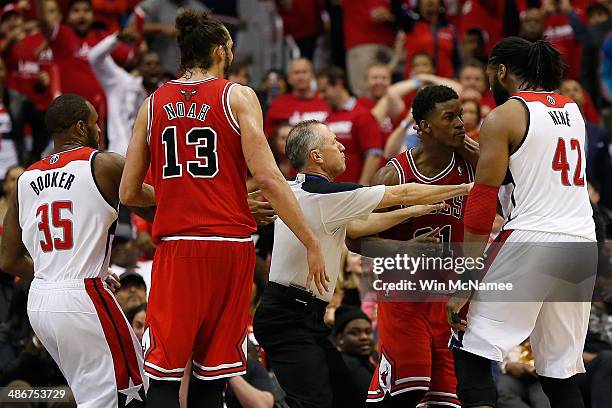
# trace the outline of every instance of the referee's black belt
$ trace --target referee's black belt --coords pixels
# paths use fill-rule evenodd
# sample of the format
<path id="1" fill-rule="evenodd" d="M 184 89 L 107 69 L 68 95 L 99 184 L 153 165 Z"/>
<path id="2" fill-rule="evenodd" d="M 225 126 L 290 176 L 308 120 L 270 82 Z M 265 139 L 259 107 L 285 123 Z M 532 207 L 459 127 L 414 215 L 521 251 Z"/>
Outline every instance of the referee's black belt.
<path id="1" fill-rule="evenodd" d="M 308 291 L 295 287 L 282 285 L 278 283 L 270 281 L 265 289 L 268 295 L 278 298 L 282 298 L 286 300 L 291 304 L 296 306 L 300 306 L 308 309 L 325 311 L 328 304 L 329 303 L 318 298 Z"/>

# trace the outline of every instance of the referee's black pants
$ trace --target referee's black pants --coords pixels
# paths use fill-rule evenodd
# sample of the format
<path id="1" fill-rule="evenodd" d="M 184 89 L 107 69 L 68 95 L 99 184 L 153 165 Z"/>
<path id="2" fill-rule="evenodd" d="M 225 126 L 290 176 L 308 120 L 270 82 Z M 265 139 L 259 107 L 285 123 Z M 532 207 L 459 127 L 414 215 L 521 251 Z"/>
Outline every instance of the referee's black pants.
<path id="1" fill-rule="evenodd" d="M 289 294 L 286 287 L 270 282 L 265 291 L 254 317 L 254 333 L 257 340 L 263 348 L 281 386 L 287 395 L 286 401 L 291 408 L 325 408 L 360 407 L 364 405 L 364 401 L 352 401 L 359 392 L 351 392 L 350 386 L 347 380 L 349 373 L 341 356 L 329 339 L 331 331 L 325 324 L 323 319 L 326 305 L 323 301 L 306 302 L 297 300 Z"/>

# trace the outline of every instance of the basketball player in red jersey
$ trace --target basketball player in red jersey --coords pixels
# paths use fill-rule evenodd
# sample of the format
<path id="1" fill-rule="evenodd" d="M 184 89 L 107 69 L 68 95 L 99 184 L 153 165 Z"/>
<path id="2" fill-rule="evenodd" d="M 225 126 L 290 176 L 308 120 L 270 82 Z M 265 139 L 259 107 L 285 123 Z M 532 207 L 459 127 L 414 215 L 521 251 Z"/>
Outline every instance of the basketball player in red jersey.
<path id="1" fill-rule="evenodd" d="M 380 344 L 380 360 L 371 383 L 367 401 L 385 407 L 413 408 L 421 403 L 459 407 L 459 402 L 455 393 L 456 384 L 452 354 L 448 348 L 449 329 L 445 313 L 445 302 L 379 302 L 378 309 Z M 462 108 L 457 93 L 447 86 L 429 86 L 418 92 L 413 103 L 413 113 L 422 143 L 416 147 L 398 155 L 375 175 L 375 181 L 389 185 L 409 183 L 435 184 L 439 185 L 469 183 L 474 179 L 473 169 L 464 156 L 474 163 L 477 159 L 476 144 L 466 138 L 465 130 L 461 117 Z M 448 207 L 438 212 L 413 218 L 382 233 L 381 237 L 406 241 L 424 234 L 436 236 L 448 250 L 449 244 L 463 241 L 463 220 L 464 200 L 462 196 L 447 201 Z"/>
<path id="2" fill-rule="evenodd" d="M 179 80 L 170 81 L 152 94 L 140 108 L 127 156 L 126 169 L 119 189 L 122 203 L 137 206 L 158 205 L 153 227 L 153 238 L 159 245 L 155 254 L 145 332 L 143 336 L 146 370 L 152 384 L 148 394 L 149 407 L 178 407 L 179 382 L 188 361 L 192 361 L 194 378 L 189 390 L 189 406 L 221 407 L 226 378 L 246 373 L 246 330 L 255 256 L 251 233 L 255 231 L 255 223 L 247 205 L 246 175 L 248 167 L 269 203 L 306 247 L 310 271 L 308 287 L 313 279 L 321 294 L 328 287 L 321 250 L 288 185 L 276 165 L 262 129 L 262 114 L 256 95 L 252 89 L 222 79 L 232 61 L 232 39 L 224 26 L 204 13 L 187 10 L 176 18 L 177 38 L 181 52 L 181 64 L 184 74 Z M 150 165 L 154 190 L 142 182 Z"/>

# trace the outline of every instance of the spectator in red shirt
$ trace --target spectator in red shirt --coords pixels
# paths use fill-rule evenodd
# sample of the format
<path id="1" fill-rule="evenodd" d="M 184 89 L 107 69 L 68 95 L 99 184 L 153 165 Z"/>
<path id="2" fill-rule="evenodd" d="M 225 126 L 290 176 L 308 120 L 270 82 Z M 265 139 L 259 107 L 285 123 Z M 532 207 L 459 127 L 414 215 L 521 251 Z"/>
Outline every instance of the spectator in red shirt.
<path id="1" fill-rule="evenodd" d="M 269 139 L 273 135 L 276 127 L 282 122 L 287 122 L 292 126 L 302 121 L 312 119 L 323 122 L 328 114 L 328 107 L 311 86 L 314 76 L 311 62 L 303 58 L 290 61 L 288 65 L 287 74 L 288 82 L 292 89 L 291 93 L 284 94 L 276 99 L 270 104 L 266 117 L 264 129 Z"/>
<path id="2" fill-rule="evenodd" d="M 52 63 L 52 55 L 44 37 L 39 31 L 31 35 L 26 35 L 24 28 L 24 19 L 19 9 L 12 4 L 4 6 L 0 20 L 0 30 L 4 38 L 2 46 L 2 56 L 6 64 L 6 87 L 14 90 L 28 97 L 32 103 L 33 109 L 28 114 L 28 122 L 32 124 L 33 141 L 32 150 L 28 158 L 25 149 L 25 145 L 22 139 L 15 140 L 20 163 L 25 164 L 39 159 L 43 151 L 47 146 L 49 139 L 44 122 L 44 113 L 58 92 L 52 85 L 52 79 L 55 75 Z M 48 1 L 47 5 L 55 5 Z M 56 6 L 55 11 L 59 11 Z"/>
<path id="3" fill-rule="evenodd" d="M 421 0 L 418 4 L 415 13 L 408 9 L 407 4 L 400 0 L 393 0 L 393 12 L 398 18 L 399 27 L 406 32 L 406 61 L 411 61 L 416 53 L 425 52 L 432 56 L 437 75 L 449 78 L 453 78 L 461 63 L 461 56 L 455 27 L 446 21 L 442 0 Z M 404 68 L 404 77 L 409 79 L 411 64 L 406 64 Z"/>
<path id="4" fill-rule="evenodd" d="M 568 0 L 561 2 L 557 0 L 542 0 L 542 10 L 545 14 L 545 27 L 543 37 L 551 43 L 562 55 L 565 62 L 568 66 L 565 77 L 578 80 L 580 78 L 580 74 L 582 51 L 582 47 L 576 38 L 568 16 L 561 8 L 561 3 L 565 3 L 565 7 L 571 7 Z M 574 11 L 582 21 L 584 17 L 583 11 L 577 8 Z"/>
<path id="5" fill-rule="evenodd" d="M 336 134 L 338 141 L 345 146 L 346 170 L 336 181 L 342 181 L 357 182 L 363 185 L 369 185 L 374 174 L 378 170 L 383 150 L 382 137 L 378 123 L 368 109 L 358 105 L 355 97 L 351 96 L 347 88 L 344 71 L 336 67 L 331 67 L 320 72 L 317 76 L 318 86 L 322 97 L 332 110 L 324 122 L 332 132 Z"/>
<path id="6" fill-rule="evenodd" d="M 466 133 L 472 140 L 478 141 L 479 137 L 479 133 L 481 120 L 481 108 L 480 104 L 477 100 L 471 99 L 467 99 L 462 102 L 462 119 L 464 123 Z"/>
<path id="7" fill-rule="evenodd" d="M 127 0 L 92 0 L 93 8 L 95 12 L 95 20 L 105 26 L 106 30 L 113 32 L 120 30 L 119 20 L 122 14 L 126 13 L 129 9 L 129 5 Z"/>
<path id="8" fill-rule="evenodd" d="M 285 36 L 291 36 L 295 41 L 300 50 L 300 56 L 312 61 L 318 37 L 323 33 L 323 27 L 322 14 L 325 9 L 325 0 L 275 0 L 277 11 L 283 21 L 283 27 Z"/>
<path id="9" fill-rule="evenodd" d="M 367 93 L 364 81 L 365 72 L 368 66 L 377 60 L 384 62 L 389 62 L 393 54 L 392 48 L 395 37 L 393 26 L 394 18 L 390 8 L 390 0 L 342 0 L 345 47 L 347 51 L 346 56 L 346 66 L 351 89 L 357 97 Z"/>

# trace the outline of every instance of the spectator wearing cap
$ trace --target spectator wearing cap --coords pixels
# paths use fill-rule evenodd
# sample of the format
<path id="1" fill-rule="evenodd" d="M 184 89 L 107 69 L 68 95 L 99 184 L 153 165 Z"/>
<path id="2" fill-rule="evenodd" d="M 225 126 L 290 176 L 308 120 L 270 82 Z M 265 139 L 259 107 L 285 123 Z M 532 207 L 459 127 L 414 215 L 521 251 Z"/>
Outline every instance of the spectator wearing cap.
<path id="1" fill-rule="evenodd" d="M 335 316 L 334 333 L 337 346 L 346 365 L 350 374 L 349 379 L 351 386 L 356 392 L 353 396 L 354 398 L 348 406 L 355 407 L 365 406 L 369 385 L 375 370 L 374 338 L 371 320 L 362 310 L 357 307 L 351 306 L 340 306 L 336 311 Z"/>
<path id="2" fill-rule="evenodd" d="M 143 276 L 132 270 L 127 270 L 120 275 L 120 280 L 121 286 L 115 294 L 117 300 L 122 310 L 126 313 L 131 309 L 138 307 L 146 302 L 146 286 Z"/>
<path id="3" fill-rule="evenodd" d="M 357 182 L 363 185 L 370 185 L 371 178 L 379 167 L 381 157 L 383 153 L 383 141 L 379 125 L 377 121 L 369 110 L 357 104 L 356 98 L 351 95 L 348 90 L 344 71 L 336 67 L 331 67 L 318 73 L 317 78 L 318 86 L 322 96 L 331 110 L 325 122 L 331 131 L 336 134 L 339 142 L 343 144 L 345 148 L 346 164 L 347 168 L 345 172 L 337 177 L 336 181 L 342 181 Z"/>
<path id="4" fill-rule="evenodd" d="M 324 121 L 330 110 L 319 95 L 312 87 L 314 76 L 312 64 L 308 59 L 300 58 L 289 62 L 287 69 L 287 81 L 291 88 L 291 92 L 283 95 L 272 101 L 267 111 L 264 128 L 267 138 L 272 137 L 277 126 L 281 123 L 286 122 L 293 125 L 305 120 L 313 120 Z"/>

